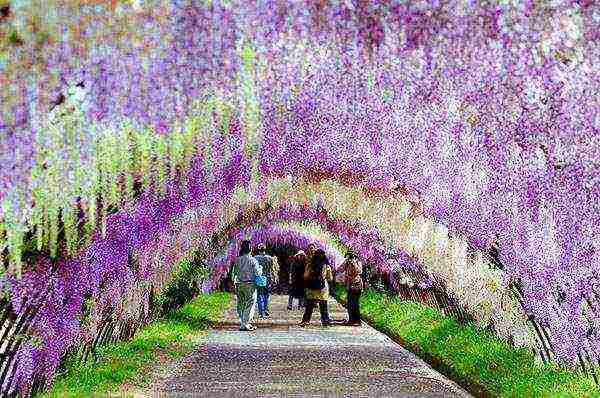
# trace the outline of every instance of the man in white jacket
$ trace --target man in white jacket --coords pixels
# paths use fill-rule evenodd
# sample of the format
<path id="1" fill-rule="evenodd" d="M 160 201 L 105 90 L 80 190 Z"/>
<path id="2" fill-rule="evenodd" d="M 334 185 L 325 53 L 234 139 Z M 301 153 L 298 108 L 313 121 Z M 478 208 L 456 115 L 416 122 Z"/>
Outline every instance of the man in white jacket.
<path id="1" fill-rule="evenodd" d="M 242 243 L 239 255 L 234 262 L 232 273 L 232 278 L 234 283 L 237 300 L 237 312 L 240 319 L 240 331 L 247 331 L 255 330 L 255 327 L 250 324 L 254 314 L 254 309 L 257 298 L 256 281 L 255 283 L 256 276 L 262 275 L 262 270 L 260 264 L 255 258 L 251 256 L 250 241 L 245 240 Z"/>

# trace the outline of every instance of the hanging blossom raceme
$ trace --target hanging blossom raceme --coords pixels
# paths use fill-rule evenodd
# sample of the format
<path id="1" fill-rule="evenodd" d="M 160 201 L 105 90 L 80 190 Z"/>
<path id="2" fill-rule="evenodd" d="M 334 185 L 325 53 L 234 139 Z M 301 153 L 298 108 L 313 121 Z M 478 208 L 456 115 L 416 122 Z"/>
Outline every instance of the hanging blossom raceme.
<path id="1" fill-rule="evenodd" d="M 35 371 L 36 375 L 43 375 L 49 384 L 66 351 L 84 342 L 90 343 L 97 336 L 90 331 L 97 331 L 107 310 L 114 310 L 116 319 L 132 316 L 137 320 L 142 310 L 148 317 L 149 290 L 159 293 L 169 280 L 174 264 L 202 245 L 218 225 L 223 208 L 220 204 L 228 201 L 233 192 L 221 189 L 216 183 L 200 187 L 192 177 L 200 175 L 205 163 L 201 157 L 196 157 L 188 171 L 187 185 L 182 186 L 174 182 L 167 184 L 164 194 L 146 192 L 141 195 L 134 207 L 108 216 L 105 236 L 99 230 L 92 238 L 92 244 L 76 257 L 68 260 L 65 244 L 59 247 L 61 257 L 57 263 L 44 256 L 20 278 L 7 275 L 4 282 L 10 286 L 12 306 L 19 317 L 26 309 L 24 304 L 37 310 L 30 326 L 30 334 L 38 340 L 33 349 L 29 343 L 21 346 L 17 354 L 16 372 L 24 377 Z M 218 176 L 227 175 L 235 186 L 248 186 L 250 180 L 242 173 L 246 162 L 237 160 L 214 167 L 213 172 Z M 25 393 L 31 386 L 31 378 L 16 380 L 15 384 L 6 387 L 8 391 L 16 388 Z M 87 296 L 93 300 L 88 320 L 82 321 L 83 308 Z M 124 297 L 132 297 L 136 300 L 128 300 L 129 307 L 123 305 Z M 233 158 L 241 156 L 243 149 L 239 148 L 238 153 L 233 152 Z M 189 209 L 199 216 L 190 219 Z M 139 261 L 137 266 L 131 261 L 134 255 Z M 131 308 L 136 301 L 141 307 Z M 204 207 L 199 206 L 198 202 L 204 202 Z M 136 297 L 130 296 L 134 292 L 138 292 Z"/>
<path id="2" fill-rule="evenodd" d="M 550 300 L 535 295 L 541 281 L 552 290 L 565 287 L 574 298 L 560 302 L 562 316 L 579 314 L 577 293 L 591 284 L 587 268 L 598 266 L 595 257 L 600 189 L 597 181 L 599 107 L 592 93 L 597 89 L 599 54 L 596 48 L 599 5 L 591 2 L 558 1 L 548 7 L 534 2 L 514 4 L 478 4 L 467 9 L 458 1 L 413 6 L 396 2 L 361 2 L 355 6 L 333 3 L 308 8 L 301 2 L 282 2 L 276 6 L 243 2 L 212 2 L 210 6 L 190 1 L 166 3 L 144 10 L 121 1 L 94 8 L 74 0 L 53 13 L 40 13 L 40 4 L 16 8 L 14 15 L 27 23 L 10 22 L 10 28 L 25 29 L 3 37 L 11 39 L 0 63 L 3 108 L 0 114 L 0 193 L 1 211 L 0 248 L 8 248 L 10 271 L 18 276 L 26 232 L 35 232 L 37 245 L 52 254 L 60 253 L 57 237 L 63 223 L 68 252 L 74 251 L 76 217 L 72 208 L 80 197 L 91 234 L 99 218 L 102 232 L 109 212 L 124 205 L 137 175 L 145 188 L 154 182 L 157 194 L 166 194 L 167 171 L 176 170 L 180 153 L 203 147 L 207 166 L 201 174 L 209 180 L 223 163 L 231 167 L 213 179 L 223 191 L 234 188 L 233 168 L 248 161 L 249 180 L 259 180 L 256 170 L 272 175 L 297 174 L 309 169 L 313 175 L 341 175 L 353 177 L 352 184 L 368 179 L 373 186 L 382 181 L 398 184 L 421 199 L 424 212 L 446 224 L 452 233 L 462 233 L 483 250 L 496 240 L 509 279 L 522 282 L 527 302 Z M 233 137 L 219 133 L 193 105 L 204 89 L 222 84 L 230 109 L 239 109 L 238 125 L 232 126 Z M 67 88 L 81 85 L 90 91 L 79 120 L 67 120 L 50 128 L 48 114 L 52 104 L 64 108 Z M 539 257 L 537 229 L 544 230 L 554 258 Z M 259 150 L 234 155 L 233 162 L 219 149 L 244 146 L 261 143 Z M 175 121 L 190 110 L 195 121 L 179 132 Z M 535 316 L 548 321 L 551 309 L 540 305 L 529 309 Z M 581 329 L 563 343 L 571 348 L 583 344 Z M 127 133 L 133 151 L 111 149 Z M 64 178 L 70 183 L 68 193 L 57 191 Z M 564 336 L 556 334 L 552 342 L 560 346 Z M 252 41 L 252 51 L 238 44 Z M 89 135 L 77 127 L 89 124 Z M 43 153 L 47 142 L 55 151 Z M 226 127 L 228 117 L 216 123 Z M 573 356 L 574 349 L 560 350 Z"/>

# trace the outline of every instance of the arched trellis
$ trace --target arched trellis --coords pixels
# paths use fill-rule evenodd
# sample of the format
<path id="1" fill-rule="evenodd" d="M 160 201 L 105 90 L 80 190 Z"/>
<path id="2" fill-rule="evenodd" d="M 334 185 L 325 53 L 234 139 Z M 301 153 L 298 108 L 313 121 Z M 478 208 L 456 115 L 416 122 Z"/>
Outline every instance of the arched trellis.
<path id="1" fill-rule="evenodd" d="M 221 238 L 230 243 L 214 265 L 218 267 L 213 278 L 213 285 L 227 272 L 227 267 L 235 256 L 237 246 L 242 238 L 250 237 L 255 241 L 265 241 L 274 244 L 295 244 L 299 241 L 305 245 L 310 241 L 320 241 L 309 233 L 302 234 L 303 224 L 299 223 L 295 226 L 280 226 L 277 222 L 277 217 L 262 213 L 266 209 L 256 208 L 239 220 L 236 228 L 225 231 Z M 445 313 L 453 315 L 461 322 L 474 321 L 472 312 L 448 289 L 444 280 L 436 276 L 430 276 L 423 270 L 415 266 L 415 259 L 401 252 L 397 257 L 403 258 L 401 271 L 420 283 L 410 282 L 399 282 L 392 268 L 386 279 L 396 292 L 405 298 L 423 302 L 433 306 Z M 546 328 L 535 321 L 533 317 L 525 315 L 526 309 L 522 300 L 522 294 L 518 285 L 512 284 L 502 293 L 503 304 L 502 308 L 507 311 L 511 308 L 506 307 L 509 298 L 513 306 L 517 303 L 523 319 L 532 330 L 531 341 L 534 347 L 533 351 L 543 362 L 547 363 L 554 359 L 553 348 Z M 596 380 L 596 375 L 591 366 L 591 359 L 588 354 L 586 362 L 585 357 L 580 357 L 580 366 L 586 373 L 591 370 L 590 375 Z M 494 259 L 489 257 L 486 265 L 492 266 Z M 310 220 L 309 213 L 305 213 L 304 221 Z M 513 335 L 509 335 L 508 340 L 514 343 Z M 495 331 L 493 323 L 489 324 L 490 330 Z M 327 222 L 320 221 L 324 224 L 323 228 L 327 230 Z M 321 208 L 317 213 L 326 214 Z M 321 243 L 325 249 L 327 244 Z M 303 237 L 298 239 L 298 234 Z M 526 326 L 522 323 L 520 327 Z"/>
<path id="2" fill-rule="evenodd" d="M 315 219 L 311 219 L 310 212 L 304 213 L 304 217 L 299 218 L 294 226 L 280 226 L 277 221 L 295 219 L 288 214 L 280 219 L 276 216 L 269 214 L 273 209 L 268 206 L 264 208 L 258 207 L 252 208 L 236 220 L 236 224 L 227 228 L 218 235 L 221 242 L 229 242 L 224 254 L 220 255 L 218 263 L 221 267 L 214 271 L 213 284 L 227 273 L 226 268 L 235 256 L 237 246 L 242 238 L 250 237 L 255 241 L 265 241 L 274 244 L 295 244 L 299 241 L 306 245 L 309 241 L 321 242 L 309 233 L 297 232 L 307 228 L 302 222 L 311 221 L 319 222 L 327 232 L 336 233 L 334 228 L 329 229 L 334 221 L 327 216 L 327 211 L 319 207 L 312 215 Z M 473 312 L 453 292 L 449 291 L 446 282 L 438 276 L 429 274 L 416 263 L 416 258 L 401 252 L 389 257 L 399 260 L 401 267 L 394 269 L 388 269 L 387 283 L 404 298 L 420 301 L 436 307 L 446 314 L 453 315 L 461 322 L 475 321 Z M 521 314 L 522 322 L 515 325 L 514 333 L 522 332 L 521 328 L 526 327 L 531 330 L 530 341 L 530 348 L 545 364 L 555 360 L 554 348 L 546 326 L 536 321 L 535 317 L 528 315 L 521 288 L 518 283 L 511 282 L 500 294 L 502 302 L 500 308 L 504 311 L 515 310 L 514 305 Z M 587 349 L 578 354 L 579 368 L 598 382 L 594 358 Z M 484 256 L 485 265 L 491 267 L 503 267 L 493 255 L 478 253 Z M 395 271 L 400 271 L 413 277 L 411 282 L 400 282 Z M 496 332 L 493 321 L 486 325 L 492 332 Z M 510 343 L 515 343 L 514 335 L 505 336 Z M 360 251 L 360 247 L 353 247 L 355 251 Z M 321 243 L 324 249 L 329 245 Z M 291 229 L 293 233 L 286 235 Z M 298 240 L 298 234 L 303 238 Z M 318 215 L 326 217 L 320 219 Z"/>
<path id="3" fill-rule="evenodd" d="M 225 197 L 231 198 L 227 201 L 223 202 L 214 201 L 206 204 L 201 209 L 200 214 L 207 218 L 200 224 L 205 225 L 200 229 L 205 233 L 209 233 L 217 228 L 227 219 L 231 220 L 230 226 L 223 229 L 220 233 L 218 232 L 214 235 L 213 244 L 218 246 L 219 240 L 244 223 L 260 221 L 261 213 L 264 218 L 264 222 L 268 223 L 281 218 L 305 220 L 308 216 L 316 218 L 314 220 L 323 221 L 331 228 L 331 232 L 335 233 L 339 233 L 343 226 L 347 225 L 358 230 L 365 229 L 365 223 L 357 223 L 341 220 L 327 220 L 327 210 L 324 206 L 326 202 L 323 197 L 319 195 L 314 185 L 319 179 L 319 172 L 312 173 L 312 182 L 300 178 L 299 181 L 305 181 L 300 184 L 313 185 L 309 190 L 309 195 L 305 197 L 307 206 L 297 212 L 297 209 L 282 207 L 275 208 L 272 204 L 267 206 L 247 205 L 248 198 L 245 194 L 241 196 L 241 191 L 228 191 Z M 546 361 L 551 359 L 552 346 L 549 334 L 545 326 L 538 323 L 531 316 L 529 320 L 533 326 L 538 337 L 536 345 L 540 347 L 539 351 L 543 350 L 541 356 Z M 436 294 L 429 293 L 425 290 L 425 297 L 435 305 L 439 305 L 443 308 L 456 308 L 456 317 L 465 319 L 470 311 L 461 307 L 458 302 L 448 305 L 454 299 L 451 294 L 442 299 L 442 304 L 436 302 Z M 375 250 L 374 257 L 372 249 L 370 252 L 374 261 L 378 261 L 387 260 L 387 254 L 385 246 L 381 246 L 382 240 L 378 233 L 372 234 L 372 228 L 366 228 L 367 233 L 363 233 L 365 242 L 369 241 L 375 246 L 379 245 L 380 251 Z M 177 186 L 173 186 L 166 197 L 155 201 L 156 205 L 161 206 L 167 206 L 164 210 L 170 209 L 172 213 L 166 212 L 168 217 L 162 219 L 167 220 L 178 212 L 172 212 L 173 208 L 177 208 L 178 196 L 181 192 Z M 362 200 L 366 200 L 369 197 L 378 197 L 382 200 L 390 200 L 389 189 L 385 189 L 373 191 L 371 188 L 361 188 L 357 190 L 363 194 Z M 270 190 L 271 186 L 276 191 L 281 188 L 276 181 L 264 181 L 262 197 L 256 198 L 264 200 L 275 197 Z M 109 335 L 113 338 L 116 338 L 112 331 L 108 331 L 109 326 L 107 321 L 102 321 L 100 326 L 101 330 L 100 334 L 94 339 L 94 345 L 99 341 L 106 340 Z M 173 227 L 170 232 L 164 231 L 166 238 L 165 240 L 170 239 L 172 235 L 181 235 L 181 231 L 177 232 Z M 142 262 L 140 265 L 140 269 L 146 272 L 151 268 L 150 264 Z M 283 191 L 287 194 L 278 199 L 285 199 L 278 206 L 285 203 L 285 200 L 292 200 L 289 196 L 290 191 Z M 440 280 L 432 279 L 436 287 L 440 287 L 444 285 Z M 120 228 L 109 223 L 109 230 L 117 230 Z M 117 213 L 115 223 L 125 213 Z M 348 179 L 349 178 L 345 177 L 341 179 L 349 186 Z M 410 204 L 407 204 L 407 214 L 411 213 Z M 582 366 L 585 370 L 584 360 L 589 357 L 584 357 L 581 361 Z M 520 302 L 524 308 L 522 294 L 516 297 L 521 298 Z M 155 279 L 156 286 L 160 286 L 160 279 Z M 213 251 L 215 246 L 208 248 L 208 252 Z M 146 196 L 146 200 L 152 200 L 150 196 Z M 340 183 L 346 189 L 352 189 Z M 197 211 L 190 208 L 192 214 Z M 215 206 L 211 211 L 209 205 Z M 420 292 L 418 297 L 423 298 Z M 197 220 L 199 217 L 191 217 Z M 412 206 L 414 215 L 414 210 L 415 206 Z M 315 173 L 317 176 L 316 181 L 315 180 Z M 168 267 L 163 269 L 168 271 Z M 311 197 L 310 192 L 314 193 Z M 225 169 L 229 166 L 226 164 Z M 188 229 L 186 233 L 190 233 Z"/>
<path id="4" fill-rule="evenodd" d="M 595 13 L 598 7 L 588 2 L 563 2 L 554 9 L 558 14 L 575 11 L 582 34 L 569 39 L 577 48 L 564 48 L 562 40 L 546 39 L 523 50 L 521 33 L 510 34 L 515 22 L 543 35 L 557 30 L 544 22 L 534 3 L 490 9 L 489 3 L 478 6 L 473 14 L 455 18 L 451 14 L 452 3 L 442 3 L 425 12 L 391 3 L 362 4 L 354 10 L 332 4 L 316 11 L 340 21 L 341 31 L 331 31 L 317 23 L 323 18 L 305 18 L 303 3 L 288 4 L 273 15 L 273 9 L 246 9 L 246 2 L 204 8 L 191 2 L 178 2 L 171 15 L 163 5 L 148 13 L 169 15 L 157 22 L 134 27 L 114 51 L 104 55 L 88 53 L 88 47 L 60 41 L 59 48 L 49 46 L 51 80 L 42 78 L 35 93 L 24 80 L 12 82 L 5 103 L 12 109 L 0 121 L 3 143 L 1 173 L 24 172 L 16 176 L 2 174 L 0 196 L 9 198 L 7 210 L 3 208 L 2 255 L 6 244 L 15 260 L 19 258 L 25 225 L 41 225 L 41 242 L 56 250 L 61 205 L 67 241 L 73 239 L 73 211 L 68 200 L 52 190 L 78 185 L 54 179 L 86 169 L 102 171 L 88 176 L 101 201 L 83 185 L 88 222 L 93 226 L 97 209 L 101 216 L 129 201 L 132 175 L 142 183 L 158 179 L 157 190 L 163 190 L 165 171 L 174 172 L 191 159 L 181 155 L 182 142 L 218 156 L 204 158 L 208 170 L 199 174 L 215 179 L 222 177 L 224 190 L 232 190 L 230 174 L 211 176 L 212 163 L 228 162 L 234 145 L 244 146 L 245 155 L 235 154 L 256 179 L 258 143 L 265 143 L 258 167 L 266 176 L 319 166 L 329 173 L 343 173 L 346 166 L 369 177 L 391 176 L 423 194 L 427 213 L 470 234 L 479 247 L 485 247 L 495 229 L 505 233 L 499 243 L 502 260 L 514 279 L 520 276 L 523 303 L 553 340 L 560 358 L 576 358 L 586 340 L 591 353 L 599 346 L 596 309 L 598 257 L 596 239 L 598 185 L 594 183 L 597 114 L 593 103 L 584 93 L 595 85 Z M 192 71 L 177 74 L 204 82 L 216 76 L 224 87 L 248 89 L 234 105 L 244 109 L 243 115 L 232 123 L 232 134 L 211 134 L 205 110 L 194 109 L 188 126 L 201 125 L 158 138 L 150 131 L 132 133 L 130 126 L 118 128 L 123 114 L 135 113 L 139 125 L 155 124 L 156 133 L 165 133 L 175 116 L 182 116 L 199 91 L 193 82 L 177 80 L 168 94 L 166 78 L 176 58 L 190 61 Z M 100 141 L 100 156 L 74 168 L 52 154 L 62 133 L 89 132 L 102 126 L 68 118 L 45 137 L 43 120 L 29 121 L 31 103 L 47 106 L 45 90 L 53 86 L 64 92 L 67 84 L 91 89 L 87 115 L 110 126 L 101 134 L 77 135 L 82 142 Z M 253 63 L 246 54 L 234 54 L 239 31 L 269 50 L 261 62 L 258 83 L 246 72 L 243 87 L 235 87 L 233 76 Z M 136 49 L 143 54 L 162 45 L 160 32 L 174 39 L 155 58 L 128 56 L 131 38 L 139 40 L 139 32 L 155 29 L 150 45 Z M 140 82 L 149 86 L 148 96 L 160 100 L 146 109 L 135 104 L 107 102 L 107 96 L 128 98 Z M 538 232 L 550 224 L 561 228 L 549 241 L 564 252 L 554 258 L 541 256 L 544 240 Z M 291 61 L 310 59 L 313 64 L 269 62 L 290 54 L 280 40 L 296 38 Z M 29 173 L 45 175 L 50 201 L 43 200 L 43 189 L 27 184 Z M 217 41 L 190 48 L 182 31 Z M 262 32 L 245 23 L 256 17 L 275 29 Z M 563 317 L 587 302 L 586 312 L 573 323 Z M 19 76 L 20 56 L 10 57 L 9 76 Z M 257 126 L 257 101 L 260 107 L 265 135 L 244 126 Z M 126 265 L 127 250 L 116 244 L 118 255 L 107 253 Z M 30 213 L 30 195 L 48 207 Z M 172 93 L 183 86 L 193 88 L 183 101 Z M 562 137 L 583 141 L 564 152 Z M 323 144 L 342 156 L 320 157 Z M 205 34 L 213 21 L 220 20 L 218 35 Z M 229 118 L 223 117 L 215 130 L 227 132 Z M 125 179 L 122 198 L 114 194 L 121 176 Z M 114 142 L 128 142 L 138 157 L 130 156 L 126 145 L 115 147 Z M 460 40 L 454 33 L 468 26 L 470 31 Z M 480 214 L 477 207 L 488 202 L 496 204 Z M 339 147 L 338 133 L 353 140 Z M 335 34 L 343 38 L 342 43 L 325 43 Z M 148 60 L 156 61 L 145 75 L 141 73 Z M 34 168 L 29 161 L 34 155 L 42 158 Z M 504 67 L 490 64 L 494 59 L 504 59 Z M 292 17 L 292 29 L 284 22 L 286 14 Z M 313 43 L 306 37 L 307 32 L 320 38 Z M 302 145 L 301 141 L 320 140 L 316 145 Z M 253 83 L 262 90 L 258 97 L 252 91 Z M 18 48 L 16 54 L 40 54 Z M 206 65 L 223 67 L 224 74 L 210 68 Z M 131 16 L 126 6 L 119 18 Z M 111 23 L 105 21 L 98 29 L 111 28 Z M 168 103 L 179 110 L 170 115 Z M 308 137 L 294 138 L 302 130 Z M 538 61 L 538 44 L 544 56 Z M 346 23 L 358 15 L 357 24 Z M 346 51 L 356 43 L 357 52 Z M 161 210 L 171 215 L 170 205 Z M 215 100 L 214 109 L 224 105 Z M 572 63 L 567 71 L 561 64 Z M 68 65 L 74 59 L 81 65 Z"/>
<path id="5" fill-rule="evenodd" d="M 457 317 L 464 319 L 472 317 L 466 314 L 475 312 L 474 308 L 466 309 L 464 301 L 457 298 L 455 293 L 449 291 L 442 277 L 434 275 L 429 275 L 427 269 L 420 264 L 418 258 L 412 256 L 401 251 L 391 252 L 386 246 L 379 246 L 377 251 L 378 255 L 367 255 L 364 248 L 371 245 L 382 245 L 382 239 L 375 235 L 362 233 L 358 227 L 355 231 L 345 229 L 343 220 L 337 220 L 329 215 L 326 209 L 318 206 L 313 208 L 307 206 L 289 209 L 276 210 L 268 206 L 266 207 L 255 207 L 250 209 L 236 220 L 236 224 L 225 229 L 218 235 L 221 246 L 228 244 L 234 236 L 240 237 L 244 230 L 253 226 L 267 226 L 282 221 L 294 221 L 300 223 L 316 223 L 329 233 L 333 235 L 343 232 L 352 236 L 345 238 L 340 238 L 339 242 L 352 248 L 362 255 L 364 260 L 370 263 L 381 272 L 387 273 L 399 266 L 405 274 L 412 276 L 412 286 L 421 285 L 423 291 L 435 285 L 435 289 L 450 293 L 445 303 L 454 301 Z M 518 309 L 523 323 L 518 323 L 511 320 L 513 328 L 524 324 L 527 319 L 523 307 L 519 305 L 516 299 L 510 299 L 512 310 Z M 520 343 L 532 347 L 536 345 L 541 351 L 544 343 L 540 341 L 534 344 L 535 337 L 532 329 L 529 341 L 525 340 Z M 389 281 L 397 290 L 399 284 L 393 278 Z M 236 253 L 230 245 L 228 254 L 231 258 Z M 216 274 L 221 275 L 226 272 L 226 268 L 220 268 Z M 508 288 L 499 294 L 512 296 Z M 491 258 L 484 262 L 487 267 L 491 266 Z M 229 262 L 221 262 L 221 266 L 227 266 Z M 505 310 L 508 302 L 505 297 L 504 302 Z M 352 228 L 348 222 L 347 227 Z M 504 337 L 509 338 L 510 334 Z"/>
<path id="6" fill-rule="evenodd" d="M 363 242 L 370 242 L 375 245 L 380 245 L 383 241 L 377 233 L 373 234 L 370 228 L 364 228 L 364 223 L 354 223 L 330 217 L 318 195 L 313 198 L 303 206 L 285 206 L 285 201 L 274 206 L 270 204 L 262 206 L 256 204 L 244 207 L 239 206 L 245 202 L 236 202 L 236 196 L 234 192 L 230 192 L 232 199 L 228 206 L 222 207 L 217 206 L 211 210 L 208 204 L 195 211 L 185 213 L 187 218 L 198 220 L 203 218 L 200 224 L 206 233 L 218 229 L 212 236 L 212 249 L 207 248 L 207 254 L 214 252 L 238 230 L 257 224 L 267 225 L 278 220 L 288 220 L 305 221 L 311 219 L 322 224 L 333 233 L 338 233 L 348 227 L 345 233 L 352 233 L 354 227 L 357 236 L 363 236 Z M 455 297 L 450 294 L 444 294 L 444 284 L 440 279 L 433 278 L 429 286 L 425 285 L 421 289 L 409 289 L 409 297 L 428 302 L 454 314 L 460 319 L 467 319 L 469 311 L 463 308 Z M 110 312 L 107 312 L 98 329 L 98 333 L 89 349 L 100 343 L 122 337 L 114 333 L 114 323 L 111 324 Z M 400 256 L 404 259 L 403 264 L 408 266 L 408 272 L 422 278 L 427 276 L 419 266 L 417 259 L 410 256 Z M 543 340 L 549 338 L 548 333 L 543 327 L 535 323 L 534 319 L 530 318 L 541 341 L 538 345 L 545 347 L 547 358 L 552 347 Z M 174 225 L 170 231 L 163 231 L 167 240 L 190 233 L 192 228 L 183 229 Z M 219 231 L 219 214 L 235 214 L 234 208 L 242 209 L 231 220 L 230 224 L 225 226 Z M 378 261 L 385 257 L 372 256 L 369 260 Z M 148 264 L 144 265 L 142 260 L 138 269 L 148 269 Z M 388 256 L 386 250 L 380 250 L 380 256 Z M 267 198 L 269 190 L 265 189 L 265 196 L 263 200 Z M 190 226 L 199 225 L 190 222 Z M 194 212 L 199 213 L 194 216 Z"/>

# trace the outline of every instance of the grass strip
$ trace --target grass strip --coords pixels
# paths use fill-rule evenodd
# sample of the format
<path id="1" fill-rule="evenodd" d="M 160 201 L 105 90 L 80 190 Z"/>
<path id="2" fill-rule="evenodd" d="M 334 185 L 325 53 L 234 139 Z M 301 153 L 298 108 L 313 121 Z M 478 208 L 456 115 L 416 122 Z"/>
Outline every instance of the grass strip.
<path id="1" fill-rule="evenodd" d="M 389 336 L 409 350 L 426 361 L 436 369 L 469 390 L 473 394 L 480 397 L 600 397 L 600 388 L 589 378 L 554 364 L 544 365 L 537 364 L 532 353 L 525 348 L 516 348 L 493 334 L 473 324 L 460 325 L 454 317 L 443 315 L 439 310 L 418 302 L 406 300 L 370 289 L 361 296 L 360 307 L 362 317 L 378 330 Z M 334 288 L 336 298 L 345 305 L 347 297 L 345 288 L 339 285 Z"/>
<path id="2" fill-rule="evenodd" d="M 165 355 L 172 359 L 184 355 L 193 349 L 195 339 L 213 324 L 217 322 L 232 300 L 232 294 L 217 292 L 199 296 L 175 311 L 137 331 L 132 340 L 108 345 L 100 348 L 94 357 L 82 364 L 77 362 L 67 363 L 65 373 L 55 379 L 52 390 L 38 397 L 77 397 L 104 396 L 119 389 L 125 381 L 138 386 L 146 386 L 151 382 L 152 366 L 159 355 Z"/>

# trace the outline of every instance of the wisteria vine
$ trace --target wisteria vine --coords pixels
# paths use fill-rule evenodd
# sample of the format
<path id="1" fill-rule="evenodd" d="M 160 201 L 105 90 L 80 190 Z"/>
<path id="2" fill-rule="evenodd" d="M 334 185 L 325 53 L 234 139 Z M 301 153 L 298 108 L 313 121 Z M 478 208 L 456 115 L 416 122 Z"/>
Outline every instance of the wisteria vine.
<path id="1" fill-rule="evenodd" d="M 398 194 L 412 199 L 412 204 L 395 210 L 419 213 L 445 226 L 451 235 L 462 235 L 481 252 L 497 246 L 505 283 L 520 285 L 528 314 L 549 330 L 558 360 L 573 363 L 581 351 L 597 359 L 600 335 L 595 297 L 600 293 L 600 106 L 598 97 L 600 53 L 600 3 L 585 0 L 552 2 L 382 1 L 181 1 L 163 2 L 113 1 L 101 6 L 73 0 L 61 2 L 7 2 L 0 19 L 0 85 L 9 89 L 0 91 L 0 260 L 8 272 L 4 279 L 15 312 L 41 283 L 50 281 L 52 299 L 41 307 L 36 319 L 50 324 L 39 348 L 27 343 L 19 353 L 19 380 L 42 369 L 50 376 L 67 348 L 80 338 L 75 315 L 89 294 L 98 306 L 109 305 L 102 289 L 115 289 L 115 301 L 139 280 L 162 287 L 181 252 L 158 250 L 168 244 L 166 226 L 187 209 L 208 208 L 202 237 L 234 220 L 238 213 L 268 197 L 269 179 L 303 176 L 299 184 L 331 178 L 381 197 L 371 205 L 372 227 L 391 248 L 403 245 L 392 238 L 401 218 L 380 217 L 385 203 Z M 445 275 L 458 293 L 468 277 Z M 128 272 L 128 256 L 139 255 L 140 270 Z M 112 272 L 126 282 L 99 282 Z M 347 217 L 367 217 L 366 208 Z M 149 253 L 163 256 L 154 262 Z"/>

